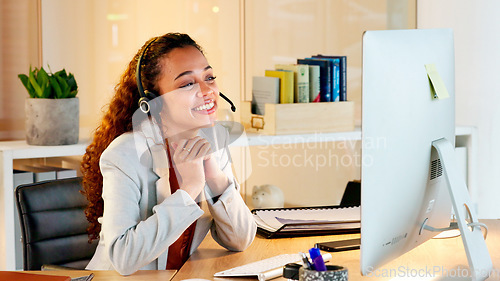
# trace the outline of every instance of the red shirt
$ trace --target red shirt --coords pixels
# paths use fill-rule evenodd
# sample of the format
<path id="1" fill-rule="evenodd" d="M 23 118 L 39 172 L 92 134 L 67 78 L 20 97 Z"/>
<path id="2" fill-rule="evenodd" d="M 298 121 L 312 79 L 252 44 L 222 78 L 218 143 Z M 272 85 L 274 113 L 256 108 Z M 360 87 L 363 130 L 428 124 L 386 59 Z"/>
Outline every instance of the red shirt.
<path id="1" fill-rule="evenodd" d="M 191 246 L 193 238 L 196 225 L 196 221 L 189 226 L 173 244 L 169 246 L 166 269 L 173 269 L 178 270 L 186 262 L 189 257 L 189 253 Z M 179 189 L 179 185 L 176 174 L 175 170 L 173 167 L 170 155 L 169 149 L 167 149 L 169 160 L 170 165 L 169 172 L 169 180 L 172 194 Z"/>

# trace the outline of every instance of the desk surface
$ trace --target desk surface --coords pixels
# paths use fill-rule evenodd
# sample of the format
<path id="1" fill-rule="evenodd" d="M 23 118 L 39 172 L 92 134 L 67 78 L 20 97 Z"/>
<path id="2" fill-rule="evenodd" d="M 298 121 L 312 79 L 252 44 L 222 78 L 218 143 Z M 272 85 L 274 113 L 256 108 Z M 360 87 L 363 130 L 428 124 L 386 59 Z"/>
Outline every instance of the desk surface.
<path id="1" fill-rule="evenodd" d="M 348 234 L 344 235 L 304 237 L 296 238 L 266 239 L 258 236 L 249 248 L 243 252 L 230 252 L 222 248 L 208 235 L 197 250 L 178 272 L 169 270 L 151 271 L 139 271 L 127 277 L 120 276 L 116 271 L 39 271 L 31 273 L 69 276 L 73 278 L 88 275 L 92 272 L 96 275 L 92 281 L 112 281 L 119 280 L 138 281 L 173 280 L 173 281 L 198 278 L 221 281 L 244 281 L 249 280 L 256 281 L 256 278 L 213 278 L 214 273 L 233 267 L 285 253 L 305 252 L 317 242 L 346 239 L 359 237 L 359 234 Z M 457 237 L 446 239 L 432 239 L 381 268 L 371 276 L 361 276 L 359 262 L 360 250 L 332 253 L 333 259 L 327 264 L 335 264 L 347 267 L 349 271 L 349 280 L 394 280 L 398 277 L 406 277 L 417 274 L 412 280 L 449 280 L 445 278 L 431 278 L 435 276 L 439 276 L 446 270 L 449 274 L 461 274 L 462 270 L 468 270 L 468 264 L 461 238 Z M 488 280 L 500 280 L 500 252 L 497 247 L 500 243 L 500 220 L 481 220 L 489 226 L 489 233 L 486 241 L 493 264 L 493 274 Z M 272 281 L 281 281 L 287 279 L 277 278 Z M 384 274 L 393 274 L 385 277 Z M 459 280 L 468 280 L 461 277 Z M 434 276 L 434 270 L 438 270 Z"/>
<path id="2" fill-rule="evenodd" d="M 69 276 L 72 278 L 80 277 L 89 275 L 91 273 L 95 274 L 92 281 L 113 281 L 117 280 L 136 281 L 156 281 L 154 280 L 169 281 L 173 277 L 176 272 L 175 270 L 149 270 L 139 271 L 129 276 L 124 277 L 115 271 L 94 271 L 72 270 L 57 270 L 55 271 L 26 271 L 26 273 L 32 273 L 44 275 L 50 275 Z"/>
<path id="3" fill-rule="evenodd" d="M 430 280 L 434 279 L 447 280 L 442 278 L 430 278 L 448 270 L 448 276 L 468 268 L 468 264 L 461 237 L 444 239 L 432 239 L 381 268 L 372 277 L 366 276 L 361 276 L 359 260 L 360 256 L 360 250 L 332 253 L 333 259 L 326 264 L 342 265 L 349 269 L 349 280 L 390 280 L 396 277 L 405 277 L 419 274 L 427 278 L 417 277 L 412 280 Z M 223 270 L 280 254 L 289 253 L 305 252 L 317 242 L 346 239 L 359 237 L 359 234 L 349 234 L 347 235 L 323 236 L 293 238 L 265 239 L 258 236 L 249 248 L 243 252 L 229 252 L 218 245 L 208 236 L 196 251 L 174 277 L 173 281 L 195 278 L 223 281 L 235 280 L 240 281 L 257 279 L 232 278 L 214 278 L 212 274 Z M 487 280 L 500 280 L 500 252 L 497 247 L 500 243 L 500 220 L 483 220 L 489 227 L 488 237 L 486 241 L 493 264 L 494 274 Z M 392 274 L 392 276 L 386 276 L 382 274 Z"/>

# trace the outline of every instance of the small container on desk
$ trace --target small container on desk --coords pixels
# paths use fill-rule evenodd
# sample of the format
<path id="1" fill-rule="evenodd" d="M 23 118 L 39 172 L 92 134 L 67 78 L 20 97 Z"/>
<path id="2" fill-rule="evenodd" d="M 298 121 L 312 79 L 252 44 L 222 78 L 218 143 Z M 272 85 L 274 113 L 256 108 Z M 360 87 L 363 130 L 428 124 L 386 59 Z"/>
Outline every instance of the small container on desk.
<path id="1" fill-rule="evenodd" d="M 254 132 L 269 135 L 302 134 L 321 132 L 331 132 L 350 131 L 354 130 L 354 102 L 350 101 L 338 102 L 297 103 L 289 104 L 265 104 L 265 115 L 251 114 L 251 102 L 245 101 L 241 105 L 241 121 L 247 132 Z"/>
<path id="2" fill-rule="evenodd" d="M 307 269 L 303 267 L 300 267 L 299 272 L 299 281 L 348 281 L 348 272 L 347 268 L 341 266 L 333 265 L 326 265 L 327 271 L 319 271 L 311 269 Z"/>

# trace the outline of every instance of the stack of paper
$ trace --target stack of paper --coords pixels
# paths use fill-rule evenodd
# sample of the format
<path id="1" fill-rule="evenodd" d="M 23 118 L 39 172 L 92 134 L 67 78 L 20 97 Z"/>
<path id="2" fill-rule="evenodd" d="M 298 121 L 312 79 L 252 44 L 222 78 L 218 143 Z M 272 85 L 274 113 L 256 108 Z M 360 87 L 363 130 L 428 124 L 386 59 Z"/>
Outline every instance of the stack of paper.
<path id="1" fill-rule="evenodd" d="M 351 229 L 360 228 L 360 207 L 333 208 L 319 207 L 318 208 L 276 209 L 266 209 L 253 211 L 255 221 L 259 227 L 270 232 L 283 231 L 297 231 L 318 230 Z"/>

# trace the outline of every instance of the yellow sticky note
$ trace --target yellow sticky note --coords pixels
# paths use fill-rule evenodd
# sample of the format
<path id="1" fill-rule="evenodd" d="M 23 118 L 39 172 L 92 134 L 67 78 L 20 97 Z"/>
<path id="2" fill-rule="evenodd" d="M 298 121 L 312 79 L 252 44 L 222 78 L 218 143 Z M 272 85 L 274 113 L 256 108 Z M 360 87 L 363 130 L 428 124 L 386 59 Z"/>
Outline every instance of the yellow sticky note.
<path id="1" fill-rule="evenodd" d="M 433 99 L 444 99 L 449 98 L 449 94 L 443 81 L 436 68 L 435 64 L 425 64 L 425 66 L 430 83 L 431 93 Z"/>

